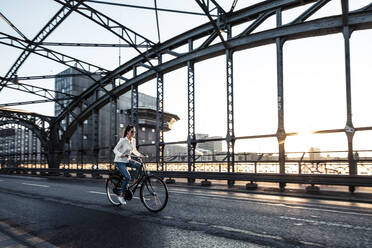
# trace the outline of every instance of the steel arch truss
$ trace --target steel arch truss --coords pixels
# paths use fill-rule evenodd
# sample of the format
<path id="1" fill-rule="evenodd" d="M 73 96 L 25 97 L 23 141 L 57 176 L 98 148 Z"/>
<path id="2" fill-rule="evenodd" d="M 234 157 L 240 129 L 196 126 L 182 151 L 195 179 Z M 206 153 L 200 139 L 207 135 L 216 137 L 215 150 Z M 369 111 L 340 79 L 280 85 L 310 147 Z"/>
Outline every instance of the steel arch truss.
<path id="1" fill-rule="evenodd" d="M 192 152 L 193 144 L 198 142 L 193 136 L 195 131 L 194 114 L 194 80 L 193 63 L 221 55 L 226 54 L 227 90 L 227 133 L 226 140 L 228 147 L 227 159 L 230 171 L 234 171 L 234 142 L 238 137 L 234 137 L 233 90 L 233 52 L 272 43 L 277 43 L 278 77 L 278 113 L 279 117 L 278 132 L 270 137 L 277 137 L 279 142 L 281 172 L 284 172 L 285 154 L 284 147 L 285 137 L 289 135 L 285 133 L 282 117 L 284 109 L 282 87 L 282 47 L 285 41 L 301 38 L 345 32 L 345 14 L 348 18 L 347 27 L 351 30 L 358 30 L 372 27 L 372 11 L 364 9 L 337 16 L 327 17 L 306 22 L 304 21 L 329 1 L 268 1 L 251 7 L 227 14 L 220 19 L 224 21 L 223 26 L 227 32 L 227 40 L 212 45 L 209 41 L 216 31 L 215 25 L 208 23 L 158 45 L 147 52 L 147 57 L 158 58 L 163 54 L 183 45 L 188 44 L 201 37 L 205 37 L 206 41 L 203 46 L 193 49 L 192 44 L 189 52 L 167 61 L 158 63 L 154 71 L 151 67 L 146 71 L 132 78 L 111 90 L 111 96 L 119 96 L 135 87 L 157 77 L 158 107 L 158 116 L 162 113 L 163 95 L 163 74 L 187 65 L 188 71 L 188 102 L 189 120 L 188 139 L 189 163 L 192 169 L 193 156 Z M 72 122 L 64 134 L 66 137 L 70 137 L 76 128 L 78 123 L 87 118 L 93 109 L 98 109 L 109 102 L 110 96 L 105 94 L 81 111 L 76 121 Z M 113 79 L 146 62 L 141 55 L 119 67 L 100 80 L 100 84 L 106 85 Z M 291 23 L 282 26 L 281 19 L 281 13 L 287 9 L 310 3 L 314 3 L 308 9 Z M 256 33 L 251 33 L 270 15 L 277 15 L 277 28 Z M 233 36 L 229 30 L 236 25 L 246 22 L 248 20 L 254 20 L 242 33 Z M 96 84 L 79 97 L 87 97 L 92 94 L 99 88 Z M 160 127 L 157 132 L 159 138 L 158 145 L 158 162 L 160 158 L 161 133 Z M 75 108 L 79 101 L 71 102 L 70 109 Z M 61 120 L 66 112 L 57 117 L 57 121 Z"/>
<path id="2" fill-rule="evenodd" d="M 346 89 L 347 95 L 347 122 L 343 130 L 327 130 L 319 131 L 324 133 L 339 132 L 345 132 L 348 138 L 348 145 L 350 173 L 356 175 L 356 164 L 352 156 L 353 152 L 352 142 L 354 133 L 359 128 L 354 128 L 351 118 L 350 42 L 350 37 L 353 30 L 372 29 L 372 15 L 371 4 L 358 10 L 349 13 L 347 0 L 342 0 L 342 14 L 308 21 L 306 20 L 331 0 L 268 0 L 233 12 L 236 0 L 228 13 L 222 9 L 216 1 L 212 1 L 219 14 L 214 20 L 205 1 L 197 0 L 196 1 L 210 21 L 205 24 L 156 45 L 151 41 L 118 23 L 83 3 L 76 7 L 74 11 L 94 21 L 119 37 L 139 52 L 138 56 L 128 61 L 112 71 L 108 72 L 91 87 L 73 100 L 54 121 L 56 125 L 73 113 L 77 113 L 76 119 L 70 122 L 66 130 L 61 130 L 61 139 L 57 141 L 63 143 L 69 139 L 82 122 L 105 105 L 110 102 L 114 105 L 117 98 L 126 92 L 132 90 L 132 122 L 135 122 L 135 111 L 138 107 L 138 86 L 156 78 L 157 86 L 157 161 L 159 165 L 163 165 L 162 150 L 164 146 L 162 117 L 164 109 L 163 103 L 164 99 L 164 74 L 182 67 L 187 67 L 188 100 L 188 126 L 187 141 L 183 142 L 188 144 L 188 158 L 189 172 L 195 168 L 195 147 L 198 142 L 205 142 L 209 140 L 197 140 L 195 136 L 195 78 L 194 65 L 198 62 L 222 55 L 226 56 L 227 133 L 225 139 L 228 149 L 226 159 L 230 173 L 234 171 L 234 140 L 264 137 L 276 137 L 278 141 L 279 153 L 280 174 L 285 174 L 285 141 L 287 136 L 294 135 L 285 132 L 284 121 L 283 66 L 283 44 L 289 40 L 339 33 L 344 34 L 345 46 Z M 233 58 L 234 52 L 268 44 L 276 44 L 277 75 L 278 128 L 276 134 L 235 137 L 234 130 L 234 111 Z M 307 9 L 290 23 L 283 25 L 282 20 L 282 12 L 304 5 L 310 5 Z M 276 28 L 253 33 L 267 18 L 275 15 L 277 24 Z M 121 84 L 115 83 L 116 79 L 131 71 L 133 76 Z M 246 25 L 243 31 L 236 33 L 231 32 L 237 25 Z M 99 89 L 111 84 L 112 88 L 103 94 L 98 94 Z M 176 51 L 184 45 L 189 46 L 189 51 L 182 53 Z M 70 3 L 65 0 L 54 0 L 71 9 Z M 163 54 L 172 54 L 174 58 L 167 60 L 161 60 Z M 83 101 L 94 96 L 98 96 L 95 101 L 87 104 Z M 150 48 L 143 54 L 138 47 L 144 45 Z M 135 70 L 140 66 L 146 69 L 139 75 Z M 203 41 L 199 47 L 193 46 L 196 40 Z M 150 61 L 155 59 L 159 62 L 154 66 Z M 213 43 L 218 35 L 220 39 L 219 43 Z M 372 130 L 369 126 L 358 130 Z M 226 33 L 226 38 L 221 34 Z"/>
<path id="3" fill-rule="evenodd" d="M 21 125 L 26 127 L 33 132 L 34 132 L 41 142 L 44 147 L 47 147 L 48 140 L 51 138 L 49 137 L 50 131 L 50 125 L 53 121 L 53 117 L 45 116 L 30 112 L 20 111 L 2 108 L 0 108 L 0 125 L 10 124 L 12 123 Z"/>
<path id="4" fill-rule="evenodd" d="M 45 26 L 41 30 L 32 40 L 31 42 L 26 45 L 23 52 L 15 62 L 11 68 L 7 73 L 4 78 L 13 78 L 17 72 L 20 67 L 28 57 L 32 51 L 33 51 L 37 48 L 39 43 L 46 39 L 61 23 L 65 20 L 67 16 L 71 14 L 73 10 L 81 4 L 83 0 L 79 0 L 77 1 L 73 0 L 69 0 L 70 8 L 65 7 L 65 6 L 61 8 Z M 0 92 L 6 86 L 7 82 L 4 82 L 4 80 L 1 80 L 0 84 Z"/>

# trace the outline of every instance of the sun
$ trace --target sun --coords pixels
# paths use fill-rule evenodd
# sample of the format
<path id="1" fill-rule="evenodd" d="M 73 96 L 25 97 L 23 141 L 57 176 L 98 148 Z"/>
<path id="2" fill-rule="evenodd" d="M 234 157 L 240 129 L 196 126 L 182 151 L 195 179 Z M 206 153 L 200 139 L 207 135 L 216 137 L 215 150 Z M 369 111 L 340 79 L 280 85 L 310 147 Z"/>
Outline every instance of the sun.
<path id="1" fill-rule="evenodd" d="M 315 137 L 314 139 L 315 134 L 309 129 L 305 129 L 307 130 L 301 130 L 297 132 L 297 135 L 287 137 L 286 142 L 286 151 L 291 152 L 291 151 L 296 152 L 308 152 L 314 145 Z"/>

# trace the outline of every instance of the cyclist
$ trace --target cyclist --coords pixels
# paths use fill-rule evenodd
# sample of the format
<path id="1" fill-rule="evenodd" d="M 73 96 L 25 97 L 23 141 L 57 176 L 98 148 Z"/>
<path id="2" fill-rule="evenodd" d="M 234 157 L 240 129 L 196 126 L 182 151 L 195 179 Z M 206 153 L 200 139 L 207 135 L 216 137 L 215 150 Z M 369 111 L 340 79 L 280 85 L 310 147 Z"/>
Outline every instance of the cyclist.
<path id="1" fill-rule="evenodd" d="M 136 141 L 134 137 L 136 132 L 134 125 L 129 125 L 123 130 L 122 135 L 119 141 L 115 147 L 113 151 L 115 154 L 115 158 L 114 160 L 115 164 L 120 171 L 124 177 L 123 182 L 121 188 L 121 192 L 118 198 L 121 204 L 125 205 L 126 203 L 124 196 L 126 189 L 126 187 L 131 178 L 130 174 L 127 170 L 127 167 L 135 168 L 136 169 L 134 177 L 134 183 L 135 183 L 139 175 L 141 164 L 135 160 L 131 159 L 131 153 L 139 157 L 145 157 L 137 151 L 136 146 Z"/>

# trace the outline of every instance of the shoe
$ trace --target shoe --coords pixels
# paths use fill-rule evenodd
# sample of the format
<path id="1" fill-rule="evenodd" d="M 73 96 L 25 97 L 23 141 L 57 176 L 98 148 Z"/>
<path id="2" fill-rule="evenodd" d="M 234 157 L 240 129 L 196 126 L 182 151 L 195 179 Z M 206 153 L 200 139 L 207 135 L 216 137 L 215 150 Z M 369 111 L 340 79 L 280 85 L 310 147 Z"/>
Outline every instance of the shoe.
<path id="1" fill-rule="evenodd" d="M 123 205 L 126 205 L 126 203 L 125 199 L 121 196 L 118 197 L 119 202 Z"/>

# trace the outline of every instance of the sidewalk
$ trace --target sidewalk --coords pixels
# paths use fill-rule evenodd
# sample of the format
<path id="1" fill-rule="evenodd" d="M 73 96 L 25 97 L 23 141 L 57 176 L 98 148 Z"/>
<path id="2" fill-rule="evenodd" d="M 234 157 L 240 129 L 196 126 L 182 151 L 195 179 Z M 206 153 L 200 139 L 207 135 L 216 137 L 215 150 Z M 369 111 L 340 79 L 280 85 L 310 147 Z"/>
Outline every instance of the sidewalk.
<path id="1" fill-rule="evenodd" d="M 285 196 L 307 198 L 326 200 L 347 201 L 351 202 L 370 203 L 372 204 L 372 188 L 361 187 L 356 189 L 355 193 L 350 193 L 347 186 L 337 186 L 317 185 L 321 190 L 317 193 L 307 193 L 305 188 L 310 185 L 296 184 L 287 184 L 284 192 L 280 192 L 278 183 L 257 183 L 259 188 L 252 190 L 247 190 L 245 186 L 247 182 L 236 182 L 233 187 L 228 187 L 226 181 L 220 181 L 208 180 L 211 182 L 211 186 L 201 186 L 201 180 L 197 180 L 194 184 L 189 185 L 185 179 L 176 179 L 176 184 L 168 184 L 168 187 L 187 187 L 195 189 L 201 189 L 219 191 L 225 191 L 250 194 L 257 194 L 281 196 Z"/>
<path id="2" fill-rule="evenodd" d="M 13 227 L 7 223 L 3 221 L 0 221 L 0 248 L 25 248 L 29 247 L 42 248 L 55 248 L 57 247 L 53 245 L 44 240 L 43 240 L 24 231 L 15 227 Z"/>

